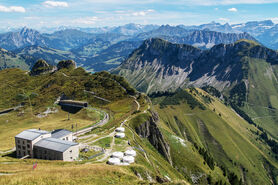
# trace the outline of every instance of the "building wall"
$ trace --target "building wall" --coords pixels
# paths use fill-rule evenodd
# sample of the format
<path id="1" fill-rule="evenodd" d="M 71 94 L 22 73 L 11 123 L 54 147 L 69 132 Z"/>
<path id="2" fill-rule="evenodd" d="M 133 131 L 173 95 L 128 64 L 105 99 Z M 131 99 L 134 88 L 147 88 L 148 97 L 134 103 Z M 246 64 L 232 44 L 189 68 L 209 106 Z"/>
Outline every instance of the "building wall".
<path id="1" fill-rule="evenodd" d="M 24 139 L 19 138 L 15 138 L 16 150 L 17 158 L 20 158 L 25 156 L 28 155 L 29 155 L 31 159 L 32 158 L 34 157 L 33 149 L 33 145 L 37 142 L 43 138 L 51 137 L 51 136 L 50 132 L 49 134 L 45 134 L 37 138 L 32 141 Z"/>
<path id="2" fill-rule="evenodd" d="M 43 148 L 42 147 L 34 146 L 34 158 L 49 160 L 63 160 L 63 153 L 61 152 L 56 151 Z"/>
<path id="3" fill-rule="evenodd" d="M 73 146 L 71 147 L 63 153 L 63 160 L 66 161 L 73 161 L 78 159 L 79 155 L 79 145 L 75 145 L 77 146 Z"/>
<path id="4" fill-rule="evenodd" d="M 33 155 L 32 148 L 32 142 L 24 139 L 16 138 L 15 137 L 16 149 L 17 157 L 20 158 L 25 156 L 28 155 L 32 156 Z"/>
<path id="5" fill-rule="evenodd" d="M 67 135 L 60 138 L 59 139 L 70 141 L 73 141 L 73 134 L 71 133 Z"/>

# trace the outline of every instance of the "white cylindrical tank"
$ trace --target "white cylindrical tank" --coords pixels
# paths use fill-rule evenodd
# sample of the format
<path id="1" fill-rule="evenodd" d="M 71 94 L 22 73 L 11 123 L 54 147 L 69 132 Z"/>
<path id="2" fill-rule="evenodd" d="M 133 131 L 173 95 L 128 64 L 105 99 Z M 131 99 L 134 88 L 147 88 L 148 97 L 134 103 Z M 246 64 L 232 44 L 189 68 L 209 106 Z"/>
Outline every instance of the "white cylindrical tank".
<path id="1" fill-rule="evenodd" d="M 120 138 L 124 138 L 125 136 L 125 134 L 123 133 L 116 133 L 115 137 Z"/>
<path id="2" fill-rule="evenodd" d="M 125 128 L 123 127 L 118 127 L 118 129 L 117 127 L 115 131 L 118 132 L 122 132 L 122 134 L 125 130 Z"/>
<path id="3" fill-rule="evenodd" d="M 126 156 L 134 156 L 132 157 L 136 156 L 136 151 L 134 150 L 128 150 L 123 154 Z"/>
<path id="4" fill-rule="evenodd" d="M 121 165 L 126 166 L 130 164 L 128 163 L 125 162 L 121 163 Z"/>
<path id="5" fill-rule="evenodd" d="M 124 156 L 123 159 L 123 163 L 134 163 L 135 160 L 133 156 Z"/>
<path id="6" fill-rule="evenodd" d="M 123 152 L 113 152 L 111 156 L 113 158 L 123 158 L 124 155 Z"/>
<path id="7" fill-rule="evenodd" d="M 121 163 L 120 159 L 118 158 L 109 158 L 108 160 L 108 164 L 115 165 L 120 165 Z"/>

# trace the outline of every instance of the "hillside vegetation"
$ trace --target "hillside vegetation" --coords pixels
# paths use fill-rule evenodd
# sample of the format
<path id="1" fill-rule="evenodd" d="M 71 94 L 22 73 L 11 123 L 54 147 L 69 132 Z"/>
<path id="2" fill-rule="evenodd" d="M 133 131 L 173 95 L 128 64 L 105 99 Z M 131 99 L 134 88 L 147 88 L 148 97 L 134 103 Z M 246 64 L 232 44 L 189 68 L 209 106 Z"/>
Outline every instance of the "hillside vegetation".
<path id="1" fill-rule="evenodd" d="M 263 133 L 253 125 L 250 124 L 236 114 L 233 110 L 226 106 L 216 98 L 199 89 L 191 89 L 183 92 L 191 95 L 184 98 L 179 98 L 178 102 L 176 97 L 174 102 L 168 97 L 173 97 L 178 95 L 164 96 L 162 92 L 160 95 L 154 95 L 152 100 L 161 119 L 159 127 L 165 135 L 167 140 L 170 144 L 170 150 L 174 166 L 179 169 L 182 173 L 192 177 L 192 169 L 189 171 L 189 165 L 200 174 L 207 174 L 215 183 L 217 180 L 228 181 L 232 184 L 277 184 L 277 162 L 276 155 L 260 136 L 258 133 Z M 196 161 L 201 161 L 194 157 L 198 154 L 202 157 L 203 163 L 198 164 Z M 180 142 L 180 147 L 175 147 L 174 137 L 181 138 L 175 142 Z M 198 104 L 202 104 L 201 108 Z M 196 101 L 199 103 L 194 103 Z"/>

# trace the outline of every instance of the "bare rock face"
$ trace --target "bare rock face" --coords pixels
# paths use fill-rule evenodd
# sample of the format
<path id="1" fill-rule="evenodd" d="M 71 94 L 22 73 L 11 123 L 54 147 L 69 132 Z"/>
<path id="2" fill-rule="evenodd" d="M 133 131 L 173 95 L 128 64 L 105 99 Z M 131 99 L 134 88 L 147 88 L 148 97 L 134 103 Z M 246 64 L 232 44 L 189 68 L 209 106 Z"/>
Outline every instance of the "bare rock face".
<path id="1" fill-rule="evenodd" d="M 168 160 L 171 165 L 172 165 L 172 162 L 170 152 L 170 148 L 168 144 L 165 140 L 157 125 L 157 123 L 159 119 L 158 115 L 156 113 L 152 112 L 152 115 L 149 120 L 143 123 L 139 126 L 135 128 L 136 133 L 142 137 L 145 138 L 147 138 L 154 147 Z"/>
<path id="2" fill-rule="evenodd" d="M 60 61 L 57 65 L 58 70 L 65 68 L 70 69 L 75 69 L 76 67 L 76 62 L 72 60 L 64 60 Z"/>
<path id="3" fill-rule="evenodd" d="M 30 75 L 34 76 L 48 73 L 53 72 L 55 69 L 56 68 L 50 65 L 44 60 L 40 59 L 42 60 L 39 60 L 35 63 L 30 72 Z"/>

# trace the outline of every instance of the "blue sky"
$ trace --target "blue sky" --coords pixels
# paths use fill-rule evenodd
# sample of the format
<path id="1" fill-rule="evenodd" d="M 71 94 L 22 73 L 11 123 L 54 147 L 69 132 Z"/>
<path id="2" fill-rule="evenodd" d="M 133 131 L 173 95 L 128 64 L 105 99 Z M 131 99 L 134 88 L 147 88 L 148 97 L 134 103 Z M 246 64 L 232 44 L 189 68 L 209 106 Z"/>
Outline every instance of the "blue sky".
<path id="1" fill-rule="evenodd" d="M 9 27 L 21 27 L 25 26 L 38 29 L 42 27 L 74 26 L 85 27 L 96 27 L 121 25 L 129 23 L 148 24 L 165 24 L 176 25 L 180 24 L 189 25 L 197 25 L 214 21 L 222 23 L 238 23 L 250 21 L 271 19 L 278 24 L 278 0 L 226 0 L 222 1 L 218 0 L 132 0 L 61 0 L 57 1 L 47 0 L 0 0 L 0 28 Z"/>

